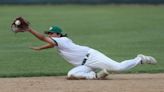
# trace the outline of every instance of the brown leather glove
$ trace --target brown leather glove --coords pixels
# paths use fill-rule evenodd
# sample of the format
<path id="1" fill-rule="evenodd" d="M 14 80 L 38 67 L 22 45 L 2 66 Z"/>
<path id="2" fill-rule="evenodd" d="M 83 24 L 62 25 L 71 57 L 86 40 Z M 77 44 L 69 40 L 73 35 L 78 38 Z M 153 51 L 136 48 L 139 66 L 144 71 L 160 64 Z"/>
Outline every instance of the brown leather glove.
<path id="1" fill-rule="evenodd" d="M 28 30 L 29 26 L 30 23 L 23 18 L 21 17 L 17 17 L 13 22 L 11 25 L 11 30 L 16 33 L 21 32 L 25 32 L 26 30 L 27 28 Z"/>

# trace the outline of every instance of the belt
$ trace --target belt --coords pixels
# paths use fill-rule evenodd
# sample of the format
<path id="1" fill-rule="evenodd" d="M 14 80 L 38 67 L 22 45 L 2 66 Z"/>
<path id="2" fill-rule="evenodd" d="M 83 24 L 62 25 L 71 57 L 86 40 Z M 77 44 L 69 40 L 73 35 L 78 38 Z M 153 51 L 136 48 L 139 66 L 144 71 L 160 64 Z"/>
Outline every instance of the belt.
<path id="1" fill-rule="evenodd" d="M 90 54 L 88 54 L 90 53 L 86 54 L 86 56 L 85 56 L 81 65 L 84 65 L 88 59 L 88 58 Z"/>

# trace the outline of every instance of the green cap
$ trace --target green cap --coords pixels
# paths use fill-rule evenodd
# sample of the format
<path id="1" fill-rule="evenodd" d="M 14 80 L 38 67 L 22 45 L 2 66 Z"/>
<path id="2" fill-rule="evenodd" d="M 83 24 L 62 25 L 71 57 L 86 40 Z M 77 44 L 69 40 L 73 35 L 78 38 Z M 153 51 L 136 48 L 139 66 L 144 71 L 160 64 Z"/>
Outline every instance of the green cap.
<path id="1" fill-rule="evenodd" d="M 56 26 L 51 26 L 48 31 L 45 31 L 45 34 L 53 33 L 57 33 L 61 34 L 62 33 L 62 29 L 60 27 Z"/>

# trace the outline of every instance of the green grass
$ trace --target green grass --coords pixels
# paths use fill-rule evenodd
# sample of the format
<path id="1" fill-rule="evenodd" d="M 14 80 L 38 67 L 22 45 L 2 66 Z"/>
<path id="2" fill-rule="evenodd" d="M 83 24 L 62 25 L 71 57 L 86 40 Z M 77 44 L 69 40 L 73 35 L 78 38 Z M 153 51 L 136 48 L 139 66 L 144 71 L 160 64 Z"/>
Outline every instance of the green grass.
<path id="1" fill-rule="evenodd" d="M 127 72 L 135 73 L 138 72 L 144 72 L 153 73 L 164 72 L 164 24 L 164 11 L 164 6 L 156 6 L 122 5 L 105 5 L 89 6 L 72 5 L 50 6 L 0 6 L 0 69 L 0 77 L 6 77 L 29 76 L 44 76 L 61 75 L 65 75 L 73 66 L 69 64 L 63 59 L 58 55 L 56 50 L 52 49 L 37 52 L 32 50 L 28 47 L 41 45 L 45 44 L 34 37 L 28 33 L 23 33 L 13 34 L 10 30 L 10 24 L 16 16 L 23 16 L 31 22 L 31 26 L 40 32 L 47 30 L 51 25 L 58 25 L 62 27 L 72 40 L 79 44 L 89 46 L 98 50 L 102 52 L 110 57 L 115 60 L 120 61 L 133 58 L 140 53 L 156 57 L 159 63 L 156 65 L 145 65 L 139 66 Z"/>

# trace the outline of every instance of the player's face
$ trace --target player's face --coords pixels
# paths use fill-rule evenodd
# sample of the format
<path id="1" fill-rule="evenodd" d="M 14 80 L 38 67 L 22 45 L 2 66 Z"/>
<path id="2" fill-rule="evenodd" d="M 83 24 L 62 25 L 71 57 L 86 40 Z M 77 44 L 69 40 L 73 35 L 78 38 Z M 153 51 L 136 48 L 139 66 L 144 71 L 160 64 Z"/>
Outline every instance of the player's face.
<path id="1" fill-rule="evenodd" d="M 51 37 L 59 37 L 59 35 L 55 33 L 48 33 L 48 36 Z"/>

